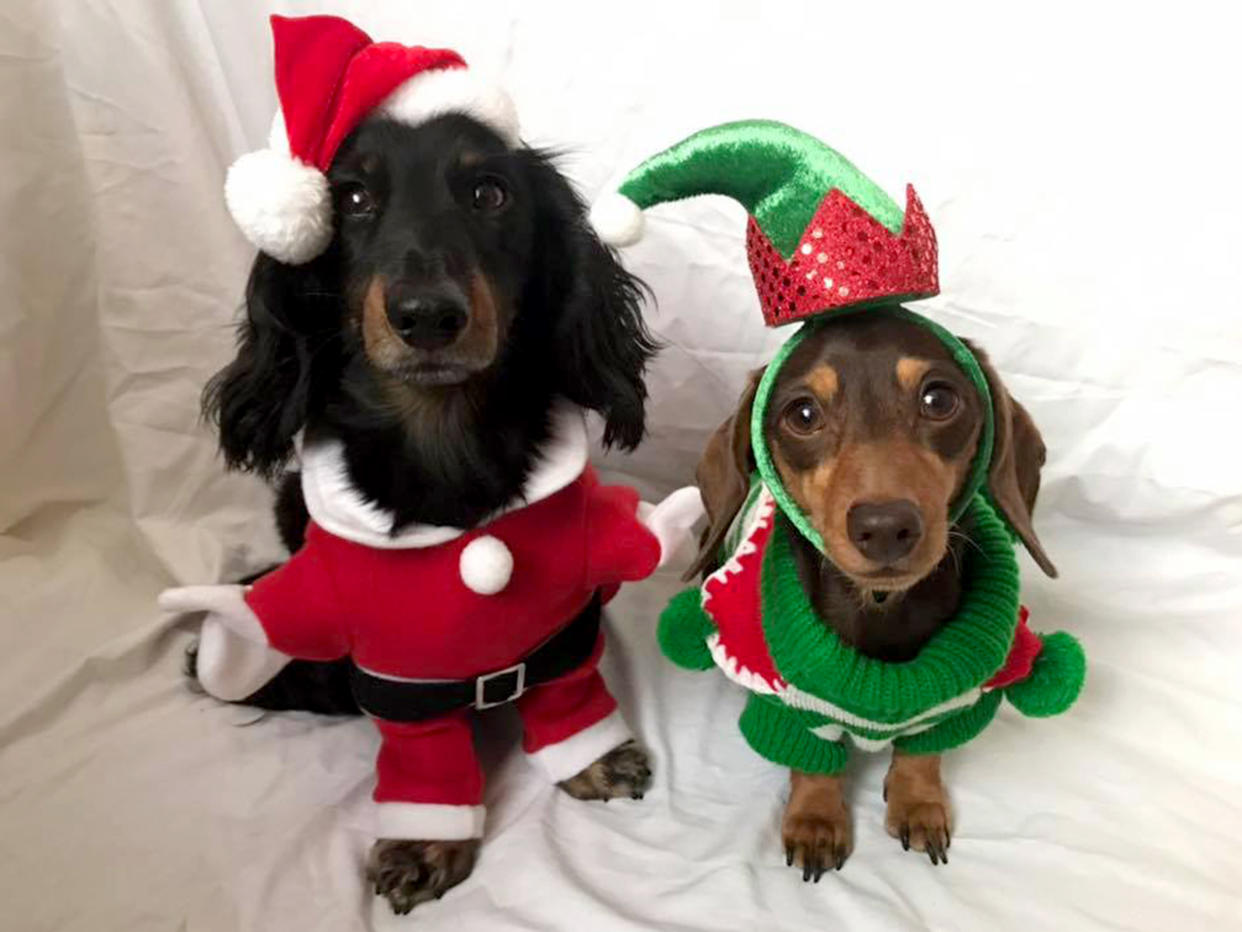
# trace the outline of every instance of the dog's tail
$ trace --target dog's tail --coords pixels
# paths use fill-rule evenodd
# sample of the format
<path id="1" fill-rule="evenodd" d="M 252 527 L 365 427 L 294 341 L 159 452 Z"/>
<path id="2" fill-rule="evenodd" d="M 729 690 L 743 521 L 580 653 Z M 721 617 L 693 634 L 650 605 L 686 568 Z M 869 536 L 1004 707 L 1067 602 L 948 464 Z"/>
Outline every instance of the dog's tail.
<path id="1" fill-rule="evenodd" d="M 292 660 L 258 690 L 235 703 L 273 711 L 306 711 L 329 715 L 360 715 L 361 711 L 353 696 L 349 681 L 349 660 L 321 662 L 299 660 Z M 197 679 L 197 659 L 198 645 L 196 641 L 186 650 L 184 672 L 199 690 Z"/>
<path id="2" fill-rule="evenodd" d="M 361 715 L 361 710 L 354 698 L 350 684 L 350 661 L 346 659 L 321 662 L 295 659 L 286 664 L 274 677 L 253 693 L 235 703 L 273 711 L 306 711 L 329 715 Z M 305 534 L 306 517 L 299 490 L 296 497 L 289 490 L 297 488 L 295 484 L 286 482 L 281 489 L 277 512 L 281 532 L 287 543 L 292 543 Z M 184 674 L 200 692 L 197 673 L 198 644 L 196 640 L 185 652 Z M 241 584 L 250 584 L 278 567 L 273 566 L 240 580 Z"/>

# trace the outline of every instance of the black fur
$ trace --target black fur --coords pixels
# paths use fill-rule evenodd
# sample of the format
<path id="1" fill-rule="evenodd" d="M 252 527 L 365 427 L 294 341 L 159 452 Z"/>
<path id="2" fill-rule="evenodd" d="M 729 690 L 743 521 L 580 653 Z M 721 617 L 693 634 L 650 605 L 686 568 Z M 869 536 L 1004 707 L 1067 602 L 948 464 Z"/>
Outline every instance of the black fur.
<path id="1" fill-rule="evenodd" d="M 644 368 L 655 347 L 641 317 L 642 286 L 592 233 L 583 204 L 546 152 L 507 146 L 493 131 L 467 117 L 452 114 L 412 128 L 384 120 L 366 122 L 341 146 L 328 175 L 337 201 L 334 241 L 325 253 L 305 266 L 286 266 L 260 253 L 251 271 L 237 357 L 210 382 L 203 397 L 205 413 L 218 425 L 221 449 L 229 467 L 274 479 L 286 468 L 299 429 L 309 438 L 341 438 L 352 479 L 363 495 L 394 514 L 394 531 L 413 522 L 470 527 L 518 495 L 548 432 L 548 415 L 558 395 L 603 415 L 606 443 L 631 449 L 644 434 Z M 450 383 L 428 381 L 419 361 L 381 366 L 364 336 L 365 296 L 382 282 L 390 304 L 394 287 L 470 296 L 476 286 L 486 291 L 500 338 L 493 354 Z M 307 518 L 295 476 L 283 482 L 276 509 L 282 538 L 292 550 L 300 543 Z M 508 194 L 502 210 L 487 212 L 477 208 L 479 179 L 500 184 Z M 361 186 L 376 207 L 364 216 L 352 215 L 347 201 Z M 318 708 L 312 697 L 300 707 Z"/>
<path id="2" fill-rule="evenodd" d="M 212 380 L 204 394 L 204 410 L 218 424 L 222 451 L 229 466 L 272 478 L 287 464 L 296 432 L 343 437 L 353 478 L 363 494 L 397 513 L 397 526 L 415 521 L 469 526 L 519 491 L 547 429 L 547 414 L 559 394 L 605 417 L 605 442 L 629 449 L 639 444 L 644 432 L 644 368 L 655 347 L 641 317 L 642 287 L 590 231 L 584 205 L 546 153 L 524 148 L 508 149 L 494 133 L 465 116 L 445 116 L 413 129 L 382 120 L 365 123 L 345 144 L 333 164 L 331 179 L 348 178 L 350 158 L 379 156 L 390 189 L 382 222 L 364 231 L 338 221 L 337 239 L 325 254 L 304 266 L 287 266 L 260 253 L 251 271 L 237 357 Z M 367 281 L 406 262 L 411 251 L 477 267 L 512 306 L 513 321 L 496 361 L 461 385 L 426 389 L 453 429 L 417 436 L 383 393 L 388 380 L 364 354 L 360 335 L 349 324 Z M 445 166 L 452 151 L 484 152 L 488 174 L 503 174 L 511 186 L 512 200 L 504 226 L 486 230 L 454 200 L 458 179 Z"/>

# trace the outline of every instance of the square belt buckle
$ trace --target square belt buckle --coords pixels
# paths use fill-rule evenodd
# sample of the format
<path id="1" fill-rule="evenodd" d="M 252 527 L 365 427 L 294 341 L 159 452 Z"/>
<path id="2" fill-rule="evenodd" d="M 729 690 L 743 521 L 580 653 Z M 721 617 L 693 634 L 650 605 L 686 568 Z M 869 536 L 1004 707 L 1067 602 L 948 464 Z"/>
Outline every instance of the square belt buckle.
<path id="1" fill-rule="evenodd" d="M 474 707 L 480 710 L 502 705 L 514 701 L 524 693 L 526 668 L 524 663 L 520 663 L 513 666 L 481 676 L 476 679 L 476 693 Z M 489 702 L 487 698 L 487 685 L 508 676 L 513 677 L 514 686 L 510 693 L 502 698 Z"/>

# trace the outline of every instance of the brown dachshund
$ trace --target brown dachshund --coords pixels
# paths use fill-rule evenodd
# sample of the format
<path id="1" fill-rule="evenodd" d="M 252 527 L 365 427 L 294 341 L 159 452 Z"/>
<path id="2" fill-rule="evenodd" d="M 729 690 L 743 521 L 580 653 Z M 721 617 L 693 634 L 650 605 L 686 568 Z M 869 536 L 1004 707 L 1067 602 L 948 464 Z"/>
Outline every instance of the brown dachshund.
<path id="1" fill-rule="evenodd" d="M 983 401 L 943 344 L 922 327 L 894 317 L 864 314 L 844 318 L 806 338 L 781 369 L 764 419 L 765 437 L 784 486 L 824 538 L 825 555 L 798 534 L 795 546 L 800 578 L 820 618 L 847 644 L 870 657 L 894 663 L 910 660 L 957 609 L 961 595 L 960 554 L 970 544 L 971 527 L 949 524 L 949 507 L 964 484 L 981 433 Z M 989 493 L 1045 574 L 1056 573 L 1030 525 L 1046 448 L 1029 414 L 1011 398 L 984 355 L 972 347 L 991 387 L 996 441 L 988 478 Z M 843 777 L 793 772 L 782 828 L 787 861 L 801 866 L 805 880 L 842 865 L 852 849 L 852 829 L 843 798 Z M 754 373 L 735 414 L 712 435 L 696 475 L 711 520 L 692 574 L 712 569 L 723 538 L 743 503 L 755 465 L 750 442 L 751 409 L 760 375 Z M 947 862 L 952 816 L 937 756 L 895 753 L 885 781 L 886 829 L 906 847 L 926 852 L 933 863 Z"/>

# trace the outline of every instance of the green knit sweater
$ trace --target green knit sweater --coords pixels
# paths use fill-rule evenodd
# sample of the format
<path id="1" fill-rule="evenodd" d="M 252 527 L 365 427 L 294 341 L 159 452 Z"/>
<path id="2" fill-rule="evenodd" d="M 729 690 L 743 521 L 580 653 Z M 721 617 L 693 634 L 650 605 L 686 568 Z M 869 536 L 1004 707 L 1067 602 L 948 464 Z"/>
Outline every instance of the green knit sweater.
<path id="1" fill-rule="evenodd" d="M 763 484 L 757 482 L 728 542 L 733 555 L 697 589 L 686 589 L 672 600 L 660 619 L 659 639 L 666 656 L 685 668 L 706 669 L 714 665 L 752 693 L 739 723 L 743 734 L 758 754 L 804 772 L 835 773 L 847 763 L 848 741 L 868 751 L 892 744 L 910 753 L 939 753 L 973 739 L 991 721 L 1004 694 L 1024 715 L 1055 715 L 1072 705 L 1085 679 L 1085 658 L 1077 641 L 1063 632 L 1041 637 L 1030 633 L 1018 600 L 1018 568 L 1008 530 L 981 494 L 972 499 L 967 512 L 975 547 L 964 554 L 963 597 L 957 615 L 938 631 L 911 662 L 888 663 L 866 657 L 846 644 L 818 617 L 799 580 L 790 545 L 794 531 Z"/>

